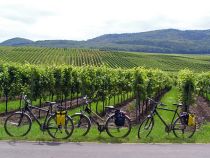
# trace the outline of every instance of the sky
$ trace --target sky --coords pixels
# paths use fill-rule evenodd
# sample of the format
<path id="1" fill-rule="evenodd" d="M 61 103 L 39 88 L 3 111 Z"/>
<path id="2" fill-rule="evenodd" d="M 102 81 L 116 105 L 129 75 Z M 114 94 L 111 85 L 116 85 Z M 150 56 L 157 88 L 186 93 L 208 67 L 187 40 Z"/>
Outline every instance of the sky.
<path id="1" fill-rule="evenodd" d="M 142 32 L 154 30 L 171 28 L 183 30 L 199 30 L 210 29 L 210 0 L 0 0 L 0 42 L 15 37 L 20 37 L 30 39 L 35 41 L 38 40 L 63 39 L 70 40 L 87 40 L 104 34 L 119 33 L 127 33 Z"/>

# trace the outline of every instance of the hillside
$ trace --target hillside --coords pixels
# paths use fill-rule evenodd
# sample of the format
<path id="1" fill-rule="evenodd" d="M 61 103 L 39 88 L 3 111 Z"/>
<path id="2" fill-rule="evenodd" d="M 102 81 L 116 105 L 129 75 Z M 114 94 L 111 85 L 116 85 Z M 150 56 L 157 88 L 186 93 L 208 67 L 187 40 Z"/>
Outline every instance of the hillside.
<path id="1" fill-rule="evenodd" d="M 141 66 L 148 68 L 158 68 L 167 71 L 178 71 L 182 69 L 187 68 L 198 72 L 205 71 L 209 71 L 210 67 L 210 55 L 191 55 L 165 54 L 143 53 L 126 52 L 110 51 L 102 51 L 95 49 L 82 49 L 60 48 L 52 48 L 30 47 L 8 47 L 2 46 L 0 49 L 0 63 L 19 63 L 24 64 L 26 63 L 40 65 L 73 65 L 78 66 L 89 65 L 98 66 L 107 65 L 108 67 L 117 68 L 119 67 L 124 68 L 131 68 Z"/>
<path id="2" fill-rule="evenodd" d="M 27 39 L 21 38 L 15 37 L 17 38 L 9 39 L 1 43 L 0 44 L 0 45 L 5 46 L 18 46 L 29 45 L 35 43 L 32 41 Z"/>
<path id="3" fill-rule="evenodd" d="M 114 34 L 108 34 L 104 35 L 85 41 L 61 40 L 50 40 L 38 41 L 34 42 L 26 39 L 17 38 L 8 40 L 0 44 L 4 46 L 34 46 L 43 47 L 66 48 L 94 48 L 102 50 L 123 51 L 146 52 L 163 53 L 196 54 L 210 54 L 210 30 L 188 30 L 184 31 L 172 29 L 166 29 L 164 30 L 159 30 L 146 32 L 136 33 Z"/>

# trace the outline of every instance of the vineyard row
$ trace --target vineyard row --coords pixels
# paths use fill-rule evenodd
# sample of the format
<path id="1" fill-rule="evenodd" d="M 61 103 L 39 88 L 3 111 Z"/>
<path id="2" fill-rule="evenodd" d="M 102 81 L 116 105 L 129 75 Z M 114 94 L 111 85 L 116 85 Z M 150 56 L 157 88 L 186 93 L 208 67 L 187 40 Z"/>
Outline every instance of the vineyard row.
<path id="1" fill-rule="evenodd" d="M 120 68 L 115 69 L 102 66 L 103 67 L 86 66 L 82 67 L 68 66 L 50 66 L 46 67 L 30 65 L 29 64 L 23 65 L 4 64 L 0 66 L 0 92 L 1 96 L 5 96 L 7 102 L 9 98 L 17 96 L 23 92 L 29 95 L 34 100 L 47 97 L 48 96 L 56 96 L 63 100 L 64 100 L 71 95 L 79 95 L 83 96 L 86 95 L 90 98 L 95 98 L 103 101 L 114 96 L 121 94 L 126 94 L 130 92 L 133 92 L 137 98 L 137 104 L 140 104 L 140 100 L 144 100 L 145 98 L 158 96 L 163 90 L 168 89 L 175 84 L 179 87 L 180 93 L 180 99 L 186 107 L 192 104 L 195 94 L 197 94 L 208 97 L 210 90 L 210 72 L 196 74 L 189 70 L 183 70 L 178 73 L 178 75 L 172 74 L 156 69 L 145 69 L 139 67 L 125 70 Z"/>

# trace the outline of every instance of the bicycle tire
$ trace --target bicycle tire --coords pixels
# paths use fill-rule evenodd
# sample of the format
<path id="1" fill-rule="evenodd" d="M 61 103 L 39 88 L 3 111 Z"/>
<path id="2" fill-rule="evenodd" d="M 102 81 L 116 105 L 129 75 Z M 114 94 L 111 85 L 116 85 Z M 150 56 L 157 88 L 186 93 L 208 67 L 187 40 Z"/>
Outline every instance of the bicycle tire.
<path id="1" fill-rule="evenodd" d="M 21 112 L 16 112 L 14 113 L 13 113 L 7 117 L 4 124 L 4 128 L 7 134 L 12 137 L 19 137 L 27 135 L 30 130 L 31 130 L 32 122 L 31 118 L 26 114 Z"/>
<path id="2" fill-rule="evenodd" d="M 174 135 L 178 138 L 191 138 L 194 134 L 196 130 L 196 123 L 194 126 L 190 126 L 186 123 L 185 122 L 187 121 L 184 121 L 185 117 L 183 116 L 181 116 L 177 118 L 174 122 L 173 127 L 173 131 Z"/>
<path id="3" fill-rule="evenodd" d="M 91 123 L 90 119 L 85 115 L 80 113 L 79 114 L 75 114 L 71 116 L 71 117 L 73 121 L 75 134 L 76 133 L 79 135 L 84 136 L 88 134 L 91 127 Z"/>
<path id="4" fill-rule="evenodd" d="M 60 125 L 57 125 L 56 120 L 56 115 L 54 115 L 56 114 L 52 115 L 48 118 L 47 123 L 47 129 L 48 133 L 52 138 L 59 139 L 65 139 L 69 138 L 72 134 L 74 130 L 74 127 L 72 119 L 67 115 L 66 114 L 65 120 L 65 124 L 64 126 Z"/>
<path id="5" fill-rule="evenodd" d="M 109 117 L 108 118 L 105 124 L 106 131 L 107 133 L 110 137 L 121 138 L 127 137 L 131 131 L 131 122 L 129 117 L 127 116 L 125 116 L 125 122 L 123 126 L 117 126 L 115 123 L 115 114 L 114 114 Z"/>
<path id="6" fill-rule="evenodd" d="M 141 138 L 147 138 L 150 134 L 154 126 L 154 119 L 152 117 L 148 117 L 144 119 L 140 125 L 138 131 L 138 136 L 139 140 Z"/>

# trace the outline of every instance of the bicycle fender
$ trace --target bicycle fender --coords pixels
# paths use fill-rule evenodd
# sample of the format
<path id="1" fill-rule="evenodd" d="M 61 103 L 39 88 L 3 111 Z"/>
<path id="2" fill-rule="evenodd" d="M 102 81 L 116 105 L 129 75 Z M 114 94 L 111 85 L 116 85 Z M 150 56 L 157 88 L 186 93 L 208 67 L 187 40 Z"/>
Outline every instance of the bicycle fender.
<path id="1" fill-rule="evenodd" d="M 92 123 L 91 119 L 86 115 L 82 113 L 79 112 L 74 114 L 71 116 L 77 115 L 85 115 L 83 116 L 87 117 L 90 122 L 91 123 Z M 71 118 L 72 118 L 73 117 L 71 117 Z"/>
<path id="2" fill-rule="evenodd" d="M 76 113 L 71 116 L 76 115 L 85 115 L 81 113 Z"/>
<path id="3" fill-rule="evenodd" d="M 14 112 L 18 114 L 22 114 L 22 113 L 28 116 L 31 122 L 32 122 L 32 120 L 29 114 L 21 112 L 22 111 L 17 111 L 19 112 Z"/>

